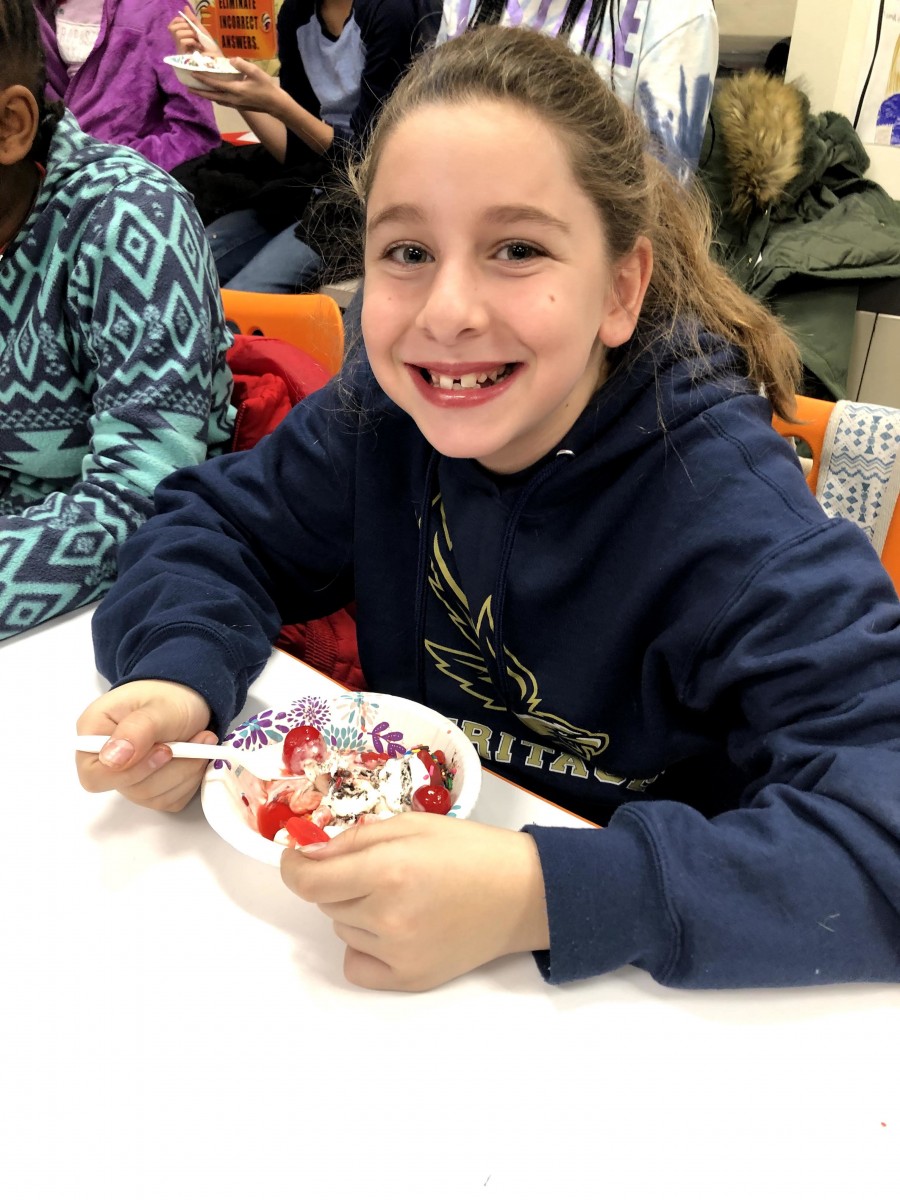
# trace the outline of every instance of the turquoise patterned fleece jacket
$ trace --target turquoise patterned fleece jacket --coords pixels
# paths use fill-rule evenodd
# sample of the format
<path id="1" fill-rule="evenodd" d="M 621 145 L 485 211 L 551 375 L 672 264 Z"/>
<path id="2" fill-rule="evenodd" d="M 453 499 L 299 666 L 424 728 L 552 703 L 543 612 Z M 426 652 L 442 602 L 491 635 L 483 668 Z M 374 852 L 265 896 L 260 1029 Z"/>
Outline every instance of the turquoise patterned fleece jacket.
<path id="1" fill-rule="evenodd" d="M 45 177 L 33 212 L 0 261 L 0 638 L 8 637 L 99 597 L 115 576 L 118 545 L 151 513 L 154 487 L 175 468 L 196 464 L 228 447 L 233 420 L 231 377 L 224 355 L 232 340 L 223 317 L 219 288 L 204 232 L 189 197 L 171 178 L 134 151 L 101 143 L 85 135 L 67 112 L 53 136 Z"/>

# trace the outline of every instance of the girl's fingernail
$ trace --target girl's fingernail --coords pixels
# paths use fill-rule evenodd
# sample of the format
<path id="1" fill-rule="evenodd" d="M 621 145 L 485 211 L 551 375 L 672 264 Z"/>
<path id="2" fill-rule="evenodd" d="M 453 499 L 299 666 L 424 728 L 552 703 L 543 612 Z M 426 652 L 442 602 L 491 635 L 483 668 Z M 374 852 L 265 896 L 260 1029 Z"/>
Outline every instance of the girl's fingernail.
<path id="1" fill-rule="evenodd" d="M 158 747 L 148 760 L 148 766 L 152 769 L 157 769 L 167 764 L 172 757 L 171 752 L 167 747 Z"/>
<path id="2" fill-rule="evenodd" d="M 328 849 L 330 843 L 320 842 L 311 843 L 304 845 L 297 845 L 295 848 L 305 855 L 314 857 L 320 855 Z"/>
<path id="3" fill-rule="evenodd" d="M 122 739 L 109 739 L 98 753 L 99 761 L 109 767 L 120 767 L 130 761 L 134 753 L 134 747 L 129 741 Z"/>

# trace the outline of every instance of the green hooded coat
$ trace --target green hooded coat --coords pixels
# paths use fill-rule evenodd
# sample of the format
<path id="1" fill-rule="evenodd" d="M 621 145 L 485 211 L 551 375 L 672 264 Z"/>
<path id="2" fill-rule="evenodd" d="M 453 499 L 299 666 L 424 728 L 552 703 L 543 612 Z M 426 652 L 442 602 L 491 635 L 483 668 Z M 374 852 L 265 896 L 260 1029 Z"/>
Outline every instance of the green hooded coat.
<path id="1" fill-rule="evenodd" d="M 766 303 L 783 320 L 800 347 L 804 365 L 816 375 L 833 398 L 846 397 L 847 376 L 859 284 L 865 281 L 900 276 L 900 205 L 865 175 L 870 160 L 852 125 L 844 116 L 833 112 L 811 115 L 807 99 L 798 89 L 756 71 L 730 79 L 716 91 L 697 177 L 712 200 L 715 223 L 713 254 L 747 292 Z"/>

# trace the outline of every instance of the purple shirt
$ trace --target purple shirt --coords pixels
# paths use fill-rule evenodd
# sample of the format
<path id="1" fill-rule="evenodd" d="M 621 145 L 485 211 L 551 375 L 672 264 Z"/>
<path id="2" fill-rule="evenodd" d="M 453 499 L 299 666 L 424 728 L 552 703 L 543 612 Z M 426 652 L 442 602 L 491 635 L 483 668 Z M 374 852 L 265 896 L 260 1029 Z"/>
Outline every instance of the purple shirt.
<path id="1" fill-rule="evenodd" d="M 48 99 L 62 99 L 84 131 L 97 139 L 131 147 L 167 171 L 221 143 L 211 104 L 183 87 L 163 58 L 176 51 L 167 27 L 173 6 L 160 0 L 106 0 L 97 44 L 71 80 L 58 49 L 54 27 L 39 11 L 38 18 L 47 61 Z"/>

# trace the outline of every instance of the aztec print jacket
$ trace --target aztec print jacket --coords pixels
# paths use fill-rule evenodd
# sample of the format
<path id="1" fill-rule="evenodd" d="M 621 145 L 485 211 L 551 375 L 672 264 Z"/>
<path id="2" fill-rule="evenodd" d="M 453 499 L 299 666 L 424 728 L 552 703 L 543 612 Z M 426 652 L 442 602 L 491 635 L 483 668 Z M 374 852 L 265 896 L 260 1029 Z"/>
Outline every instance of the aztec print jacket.
<path id="1" fill-rule="evenodd" d="M 219 288 L 203 228 L 186 194 L 173 180 L 134 151 L 97 142 L 85 135 L 68 113 L 54 132 L 44 180 L 31 216 L 0 258 L 0 639 L 98 598 L 115 574 L 118 545 L 151 513 L 153 488 L 175 468 L 192 465 L 229 446 L 233 416 L 230 373 L 224 357 L 231 340 L 222 313 Z"/>

